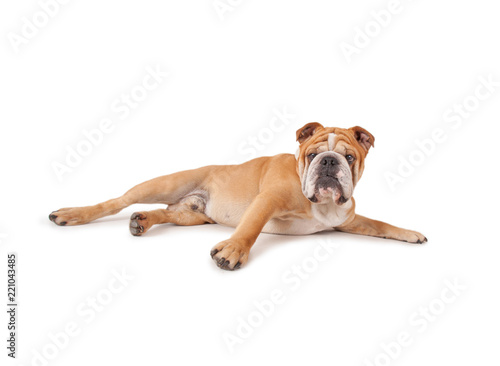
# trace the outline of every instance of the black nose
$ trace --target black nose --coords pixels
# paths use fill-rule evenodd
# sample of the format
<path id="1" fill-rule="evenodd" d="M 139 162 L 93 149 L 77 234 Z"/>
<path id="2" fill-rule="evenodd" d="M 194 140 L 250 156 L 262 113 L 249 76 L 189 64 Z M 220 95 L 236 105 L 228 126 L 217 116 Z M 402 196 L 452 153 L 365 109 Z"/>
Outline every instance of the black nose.
<path id="1" fill-rule="evenodd" d="M 321 165 L 328 166 L 333 166 L 338 164 L 338 162 L 336 158 L 331 156 L 325 156 L 327 157 L 323 157 L 320 163 Z"/>

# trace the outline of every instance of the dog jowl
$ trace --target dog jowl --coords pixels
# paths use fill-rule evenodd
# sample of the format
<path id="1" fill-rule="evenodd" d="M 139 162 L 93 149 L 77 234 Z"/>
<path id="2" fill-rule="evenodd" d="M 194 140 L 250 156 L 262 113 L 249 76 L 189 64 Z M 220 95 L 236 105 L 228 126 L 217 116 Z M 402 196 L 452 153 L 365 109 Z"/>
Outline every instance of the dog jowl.
<path id="1" fill-rule="evenodd" d="M 295 135 L 299 145 L 295 154 L 281 154 L 269 157 L 260 157 L 239 165 L 208 166 L 162 176 L 142 183 L 134 187 L 121 196 L 92 206 L 63 208 L 51 213 L 48 218 L 59 226 L 67 226 L 84 224 L 105 216 L 112 215 L 133 204 L 140 203 L 165 204 L 167 208 L 134 213 L 131 217 L 129 226 L 131 234 L 137 236 L 144 235 L 154 224 L 171 223 L 186 226 L 217 223 L 236 228 L 230 238 L 217 244 L 211 251 L 211 256 L 221 269 L 232 270 L 239 268 L 247 262 L 250 250 L 261 232 L 280 234 L 301 235 L 333 230 L 423 244 L 427 240 L 421 233 L 400 228 L 356 214 L 353 192 L 364 171 L 365 159 L 375 140 L 373 135 L 361 127 L 344 128 L 324 127 L 318 122 L 305 124 Z"/>

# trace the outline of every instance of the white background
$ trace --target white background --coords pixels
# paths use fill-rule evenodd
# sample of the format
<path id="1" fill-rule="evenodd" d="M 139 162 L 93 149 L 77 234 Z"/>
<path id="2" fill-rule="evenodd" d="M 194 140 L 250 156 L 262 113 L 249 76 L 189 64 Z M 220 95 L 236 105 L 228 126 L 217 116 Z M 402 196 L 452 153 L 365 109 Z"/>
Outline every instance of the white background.
<path id="1" fill-rule="evenodd" d="M 399 365 L 498 364 L 499 319 L 497 207 L 499 87 L 456 129 L 442 115 L 474 93 L 481 77 L 500 81 L 500 65 L 498 9 L 493 1 L 400 1 L 400 11 L 349 63 L 341 49 L 342 41 L 352 44 L 357 31 L 374 19 L 370 12 L 388 9 L 388 1 L 242 1 L 220 17 L 210 1 L 69 1 L 17 52 L 8 38 L 21 33 L 24 17 L 31 19 L 41 9 L 38 2 L 25 0 L 1 4 L 0 85 L 0 151 L 2 159 L 0 240 L 2 284 L 5 292 L 6 251 L 19 253 L 19 358 L 11 364 L 42 365 L 33 355 L 48 351 L 50 365 L 225 364 L 361 365 L 371 363 Z M 233 229 L 214 225 L 193 227 L 158 226 L 142 237 L 131 237 L 127 222 L 132 212 L 150 207 L 132 206 L 118 214 L 81 227 L 56 227 L 46 216 L 57 208 L 94 204 L 120 195 L 135 184 L 160 175 L 196 167 L 250 159 L 248 138 L 266 136 L 255 156 L 296 151 L 295 130 L 310 121 L 341 127 L 362 126 L 374 134 L 377 140 L 367 159 L 365 173 L 355 192 L 358 213 L 424 233 L 430 241 L 423 246 L 339 233 L 295 237 L 260 235 L 245 268 L 230 273 L 217 268 L 208 254 L 213 245 L 229 237 Z M 53 169 L 54 162 L 64 163 L 68 149 L 85 139 L 82 131 L 94 129 L 104 117 L 114 120 L 115 126 L 81 163 L 59 181 Z M 159 67 L 170 74 L 125 120 L 110 108 L 114 100 L 141 83 L 147 67 Z M 387 172 L 397 173 L 399 162 L 418 150 L 415 140 L 429 139 L 436 128 L 444 129 L 447 137 L 393 191 L 385 179 Z M 238 323 L 256 311 L 255 301 L 267 300 L 274 290 L 283 292 L 285 300 L 231 353 L 223 334 L 238 335 Z M 135 277 L 89 323 L 76 310 L 108 287 L 114 271 L 124 271 Z M 336 249 L 294 289 L 282 279 L 295 266 L 310 263 L 320 242 Z M 412 344 L 397 351 L 395 359 L 384 358 L 380 344 L 393 342 L 401 331 L 411 334 Z M 440 312 L 425 330 L 409 321 L 417 311 L 431 302 Z M 58 334 L 75 321 L 80 332 L 55 353 L 48 334 Z M 466 286 L 444 309 L 438 308 L 446 280 Z M 289 124 L 269 137 L 273 108 L 293 114 Z M 2 311 L 2 360 L 6 360 L 6 313 Z"/>

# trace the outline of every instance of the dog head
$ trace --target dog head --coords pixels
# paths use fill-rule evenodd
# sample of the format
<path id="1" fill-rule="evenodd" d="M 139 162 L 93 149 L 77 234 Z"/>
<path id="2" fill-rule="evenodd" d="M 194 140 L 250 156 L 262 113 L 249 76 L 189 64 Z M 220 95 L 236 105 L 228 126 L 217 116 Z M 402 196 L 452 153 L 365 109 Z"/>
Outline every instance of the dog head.
<path id="1" fill-rule="evenodd" d="M 355 186 L 361 177 L 364 169 L 364 161 L 369 150 L 374 144 L 374 136 L 364 129 L 358 126 L 346 129 L 331 127 L 323 127 L 319 122 L 308 123 L 297 131 L 296 136 L 300 145 L 296 153 L 297 167 L 297 172 L 300 178 L 303 193 L 307 199 L 314 203 L 328 203 L 331 199 L 335 204 L 340 206 L 350 200 Z"/>

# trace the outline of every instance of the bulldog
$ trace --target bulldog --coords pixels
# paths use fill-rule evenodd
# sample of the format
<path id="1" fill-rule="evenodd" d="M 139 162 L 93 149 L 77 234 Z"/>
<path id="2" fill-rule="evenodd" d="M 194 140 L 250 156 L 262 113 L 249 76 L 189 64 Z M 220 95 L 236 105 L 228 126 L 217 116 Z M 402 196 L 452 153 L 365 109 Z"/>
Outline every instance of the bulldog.
<path id="1" fill-rule="evenodd" d="M 214 165 L 158 177 L 135 186 L 120 197 L 91 206 L 60 209 L 51 213 L 48 218 L 59 226 L 85 224 L 105 216 L 112 215 L 133 204 L 156 203 L 166 204 L 167 208 L 133 213 L 129 225 L 131 235 L 143 236 L 153 225 L 167 223 L 187 226 L 205 224 L 221 224 L 236 228 L 231 237 L 215 245 L 210 253 L 217 266 L 226 270 L 238 269 L 248 261 L 250 250 L 261 232 L 277 234 L 302 235 L 331 230 L 398 240 L 419 244 L 427 241 L 426 237 L 418 232 L 400 228 L 356 214 L 353 192 L 363 173 L 365 159 L 375 140 L 374 136 L 366 130 L 358 126 L 347 129 L 332 127 L 324 127 L 319 123 L 307 123 L 295 133 L 299 146 L 296 154 L 281 154 L 270 157 L 260 157 L 239 165 Z"/>

